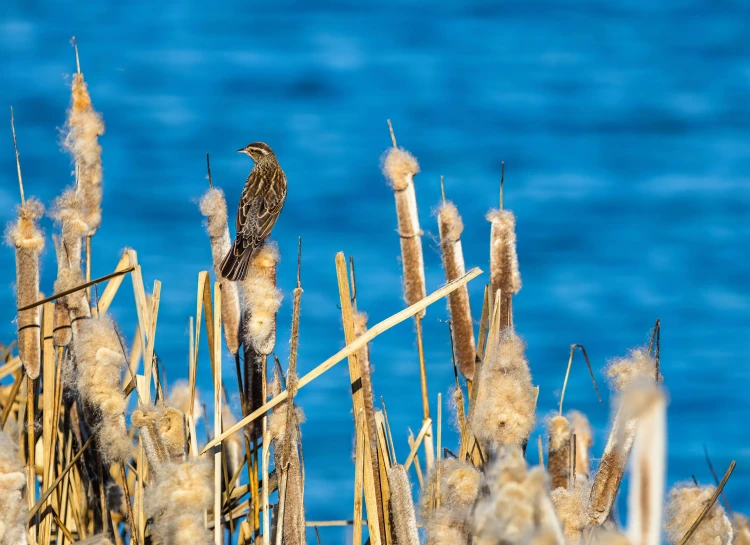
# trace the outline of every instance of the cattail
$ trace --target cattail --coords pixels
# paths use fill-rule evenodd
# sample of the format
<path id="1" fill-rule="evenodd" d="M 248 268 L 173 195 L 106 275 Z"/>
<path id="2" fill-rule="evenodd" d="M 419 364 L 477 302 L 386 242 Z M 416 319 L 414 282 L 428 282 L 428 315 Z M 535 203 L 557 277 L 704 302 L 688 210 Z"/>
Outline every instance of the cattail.
<path id="1" fill-rule="evenodd" d="M 67 131 L 63 144 L 74 158 L 78 172 L 78 191 L 83 207 L 83 219 L 88 227 L 87 236 L 93 236 L 99 227 L 102 219 L 101 207 L 103 191 L 102 183 L 101 147 L 97 138 L 104 133 L 104 125 L 101 115 L 97 112 L 93 108 L 86 84 L 81 73 L 76 73 L 73 78 L 72 89 L 72 103 L 69 111 L 66 125 Z"/>
<path id="2" fill-rule="evenodd" d="M 82 255 L 82 239 L 91 231 L 90 227 L 86 222 L 84 204 L 81 196 L 73 189 L 67 189 L 56 199 L 50 215 L 61 228 L 62 245 L 65 267 L 58 265 L 58 269 L 63 268 L 81 269 Z"/>
<path id="3" fill-rule="evenodd" d="M 256 254 L 251 261 L 246 279 L 240 283 L 240 291 L 243 315 L 243 332 L 245 344 L 250 344 L 259 355 L 270 355 L 275 345 L 276 337 L 276 314 L 281 304 L 282 298 L 281 291 L 276 288 L 276 270 L 279 259 L 278 247 L 272 243 L 266 243 Z"/>
<path id="4" fill-rule="evenodd" d="M 690 483 L 677 484 L 669 491 L 667 503 L 665 509 L 665 529 L 667 541 L 672 544 L 676 544 L 682 539 L 699 516 L 716 489 L 712 486 L 699 487 Z M 717 502 L 711 508 L 691 537 L 689 542 L 695 544 L 726 545 L 732 544 L 733 534 L 732 525 L 723 507 Z"/>
<path id="5" fill-rule="evenodd" d="M 628 519 L 627 534 L 632 543 L 640 545 L 659 545 L 661 541 L 662 512 L 664 492 L 664 481 L 666 457 L 666 404 L 665 395 L 651 379 L 641 384 L 636 388 L 630 388 L 624 395 L 622 401 L 622 411 L 628 414 L 629 419 L 637 419 L 636 435 L 632 455 L 630 482 L 628 493 Z"/>
<path id="6" fill-rule="evenodd" d="M 24 496 L 24 491 L 26 484 L 26 476 L 23 465 L 19 456 L 19 445 L 7 434 L 0 430 L 0 544 L 15 545 L 26 545 L 27 541 L 26 534 L 26 519 L 28 511 L 28 504 Z"/>
<path id="7" fill-rule="evenodd" d="M 512 297 L 521 290 L 521 279 L 516 249 L 515 216 L 510 210 L 491 210 L 486 216 L 491 225 L 490 267 L 491 294 L 494 298 L 500 289 L 499 301 L 494 302 L 500 305 L 500 323 L 502 327 L 509 327 L 513 325 L 512 314 Z"/>
<path id="8" fill-rule="evenodd" d="M 594 523 L 601 524 L 608 518 L 616 497 L 628 460 L 635 436 L 636 421 L 620 409 L 615 415 L 607 442 L 592 487 L 589 515 Z M 615 392 L 622 393 L 635 384 L 645 380 L 653 380 L 655 376 L 655 362 L 646 349 L 640 348 L 630 351 L 627 357 L 613 360 L 609 365 L 606 371 Z"/>
<path id="9" fill-rule="evenodd" d="M 224 448 L 224 454 L 226 461 L 228 477 L 231 479 L 243 463 L 243 443 L 242 432 L 238 431 L 223 440 L 222 444 Z M 222 406 L 222 426 L 224 431 L 230 428 L 235 424 L 237 420 L 228 405 Z"/>
<path id="10" fill-rule="evenodd" d="M 132 424 L 141 430 L 141 435 L 150 466 L 156 472 L 165 463 L 171 460 L 176 461 L 183 459 L 186 452 L 187 432 L 183 413 L 175 408 L 159 406 L 149 406 L 140 408 L 133 412 L 131 419 Z"/>
<path id="11" fill-rule="evenodd" d="M 72 334 L 71 321 L 65 297 L 61 297 L 55 301 L 53 325 L 54 346 L 67 346 L 71 342 Z M 53 239 L 58 266 L 58 278 L 68 267 L 67 260 L 62 242 L 57 235 L 53 235 Z"/>
<path id="12" fill-rule="evenodd" d="M 541 467 L 528 468 L 520 449 L 516 447 L 500 449 L 498 459 L 486 470 L 485 481 L 489 494 L 478 501 L 474 509 L 472 520 L 473 533 L 476 543 L 483 545 L 493 543 L 525 543 L 538 534 L 552 533 L 556 538 L 556 543 L 563 544 L 564 539 L 553 509 L 547 490 L 546 475 Z"/>
<path id="13" fill-rule="evenodd" d="M 268 429 L 275 446 L 274 450 L 275 466 L 282 474 L 286 473 L 286 489 L 284 495 L 284 505 L 283 520 L 281 524 L 283 543 L 290 545 L 304 545 L 306 541 L 305 534 L 306 530 L 304 506 L 304 473 L 300 453 L 301 448 L 299 426 L 305 420 L 301 409 L 293 405 L 289 413 L 288 400 L 276 405 L 269 420 Z M 278 370 L 274 370 L 274 379 L 270 389 L 271 395 L 274 396 L 281 392 L 281 379 Z M 296 377 L 287 377 L 287 382 L 295 381 Z M 279 484 L 283 477 L 278 477 Z"/>
<path id="14" fill-rule="evenodd" d="M 734 533 L 734 540 L 733 545 L 750 545 L 750 520 L 743 515 L 735 513 L 732 517 L 732 521 Z"/>
<path id="15" fill-rule="evenodd" d="M 72 328 L 74 335 L 77 334 L 80 322 L 91 317 L 91 310 L 85 289 L 81 289 L 58 299 L 68 308 Z M 66 291 L 81 285 L 85 282 L 81 270 L 76 268 L 69 268 L 60 271 L 54 286 L 55 292 L 59 292 Z"/>
<path id="16" fill-rule="evenodd" d="M 559 487 L 568 488 L 570 473 L 570 466 L 572 431 L 569 421 L 563 416 L 555 416 L 549 419 L 547 427 L 549 439 L 548 466 L 548 470 L 551 478 L 551 487 L 553 491 Z"/>
<path id="17" fill-rule="evenodd" d="M 130 459 L 132 444 L 128 436 L 125 420 L 126 400 L 121 387 L 122 374 L 126 364 L 126 355 L 112 319 L 103 314 L 97 317 L 80 321 L 73 338 L 73 349 L 78 369 L 77 386 L 86 406 L 94 412 L 95 418 L 94 427 L 100 452 L 107 463 L 124 462 Z"/>
<path id="18" fill-rule="evenodd" d="M 427 543 L 436 545 L 442 543 L 466 543 L 470 529 L 468 523 L 471 510 L 480 492 L 481 474 L 477 468 L 466 462 L 451 458 L 443 458 L 433 467 L 422 491 L 420 502 L 421 517 L 427 530 Z M 437 508 L 433 510 L 430 489 L 433 492 Z M 438 472 L 440 477 L 438 483 Z"/>
<path id="19" fill-rule="evenodd" d="M 402 465 L 393 465 L 388 472 L 388 480 L 391 496 L 391 510 L 393 518 L 393 524 L 396 541 L 399 545 L 419 545 L 419 536 L 417 530 L 415 513 L 411 487 L 409 481 L 407 472 Z"/>
<path id="20" fill-rule="evenodd" d="M 387 152 L 383 161 L 383 173 L 389 180 L 395 196 L 398 225 L 398 231 L 400 236 L 403 272 L 404 276 L 404 297 L 407 305 L 411 305 L 423 299 L 426 295 L 424 265 L 421 241 L 422 232 L 419 223 L 416 197 L 413 179 L 420 170 L 416 159 L 406 150 L 394 147 Z M 426 311 L 422 311 L 418 316 L 423 317 Z"/>
<path id="21" fill-rule="evenodd" d="M 576 478 L 588 478 L 590 469 L 590 464 L 589 460 L 590 456 L 590 449 L 593 442 L 592 432 L 590 424 L 587 418 L 584 414 L 577 411 L 569 411 L 567 417 L 572 426 L 575 437 L 576 449 L 575 447 L 576 459 L 575 464 Z"/>
<path id="22" fill-rule="evenodd" d="M 588 500 L 591 484 L 584 477 L 576 480 L 572 488 L 563 487 L 555 488 L 551 493 L 551 499 L 568 545 L 580 545 L 583 541 L 584 530 L 588 528 L 590 523 L 588 515 Z"/>
<path id="23" fill-rule="evenodd" d="M 447 296 L 451 322 L 451 333 L 453 337 L 455 358 L 459 369 L 465 378 L 473 381 L 476 350 L 472 316 L 468 291 L 468 286 L 464 285 Z M 465 265 L 460 237 L 463 230 L 463 223 L 456 207 L 451 201 L 445 201 L 438 210 L 438 219 L 443 263 L 447 282 L 455 280 L 465 274 Z"/>
<path id="24" fill-rule="evenodd" d="M 146 497 L 146 510 L 149 517 L 153 517 L 151 528 L 152 536 L 157 542 L 165 544 L 187 543 L 209 545 L 213 542 L 213 538 L 204 525 L 204 513 L 213 506 L 213 469 L 210 463 L 203 460 L 191 460 L 183 463 L 172 462 L 165 464 L 157 476 L 152 490 Z M 217 513 L 214 518 L 218 519 Z"/>
<path id="25" fill-rule="evenodd" d="M 39 257 L 44 247 L 44 238 L 42 232 L 37 225 L 37 221 L 42 217 L 44 210 L 43 205 L 36 198 L 30 198 L 17 208 L 18 220 L 16 224 L 9 224 L 6 234 L 7 243 L 16 247 L 16 279 L 17 307 L 20 308 L 35 302 L 39 299 Z M 33 380 L 39 376 L 41 361 L 41 305 L 18 313 L 17 321 L 18 329 L 18 345 L 19 355 L 27 375 Z"/>
<path id="26" fill-rule="evenodd" d="M 511 329 L 506 329 L 488 342 L 487 354 L 480 370 L 477 387 L 475 405 L 471 412 L 469 424 L 471 429 L 485 452 L 503 445 L 524 446 L 535 423 L 535 411 L 537 392 L 531 383 L 531 377 L 527 361 L 524 354 L 525 345 L 519 336 Z"/>
<path id="27" fill-rule="evenodd" d="M 167 406 L 175 409 L 184 415 L 191 415 L 195 422 L 202 417 L 202 408 L 199 397 L 198 392 L 194 392 L 195 398 L 193 401 L 192 411 L 190 405 L 191 388 L 187 381 L 183 380 L 179 380 L 173 384 L 166 401 Z"/>
<path id="28" fill-rule="evenodd" d="M 237 354 L 240 344 L 240 304 L 237 284 L 222 277 L 220 271 L 222 261 L 231 248 L 231 242 L 227 218 L 227 206 L 223 192 L 216 188 L 211 188 L 203 196 L 200 201 L 200 211 L 206 218 L 206 227 L 210 240 L 215 275 L 221 285 L 222 309 L 222 317 L 225 339 L 227 347 L 232 354 Z"/>

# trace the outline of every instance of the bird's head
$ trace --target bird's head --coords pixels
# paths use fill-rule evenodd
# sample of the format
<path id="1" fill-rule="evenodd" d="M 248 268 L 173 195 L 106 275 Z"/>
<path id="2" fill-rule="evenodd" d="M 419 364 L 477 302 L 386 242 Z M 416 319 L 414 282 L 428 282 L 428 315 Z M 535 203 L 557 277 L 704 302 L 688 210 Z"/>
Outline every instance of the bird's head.
<path id="1" fill-rule="evenodd" d="M 236 151 L 245 154 L 249 156 L 256 162 L 266 157 L 273 157 L 274 153 L 272 149 L 266 144 L 262 142 L 254 142 Z"/>

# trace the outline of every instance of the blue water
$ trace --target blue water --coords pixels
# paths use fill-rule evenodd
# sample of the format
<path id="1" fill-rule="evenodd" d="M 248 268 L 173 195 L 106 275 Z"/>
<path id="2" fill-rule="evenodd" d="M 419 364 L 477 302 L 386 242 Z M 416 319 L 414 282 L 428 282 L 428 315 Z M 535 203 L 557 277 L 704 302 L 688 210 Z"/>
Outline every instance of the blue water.
<path id="1" fill-rule="evenodd" d="M 399 143 L 417 155 L 423 170 L 417 181 L 429 292 L 443 282 L 433 207 L 439 202 L 439 175 L 465 219 L 464 249 L 468 266 L 487 267 L 489 227 L 483 214 L 497 203 L 501 160 L 506 162 L 506 203 L 518 216 L 518 250 L 524 286 L 514 303 L 516 329 L 525 337 L 535 383 L 540 386 L 539 418 L 556 407 L 570 343 L 584 343 L 596 367 L 646 341 L 656 318 L 662 319 L 662 366 L 670 396 L 668 481 L 711 479 L 701 452 L 705 442 L 720 474 L 734 458 L 739 464 L 725 491 L 734 510 L 750 511 L 750 440 L 745 423 L 750 413 L 748 356 L 750 245 L 750 135 L 747 102 L 750 91 L 750 5 L 740 2 L 584 2 L 515 1 L 494 5 L 483 2 L 182 2 L 159 8 L 151 3 L 107 3 L 82 0 L 74 4 L 43 2 L 0 5 L 0 67 L 3 103 L 14 106 L 26 191 L 49 203 L 72 179 L 70 161 L 59 145 L 75 65 L 69 37 L 78 36 L 82 65 L 95 105 L 106 121 L 104 221 L 93 243 L 95 277 L 112 271 L 124 246 L 136 248 L 147 285 L 163 281 L 156 347 L 170 381 L 187 376 L 188 318 L 194 311 L 197 273 L 211 267 L 209 246 L 195 201 L 207 187 L 204 154 L 211 151 L 214 182 L 225 190 L 233 209 L 252 162 L 233 150 L 258 139 L 274 147 L 290 181 L 289 199 L 274 233 L 283 257 L 278 280 L 287 297 L 279 315 L 279 356 L 286 359 L 297 237 L 304 239 L 300 372 L 308 371 L 344 345 L 333 260 L 337 250 L 355 256 L 360 307 L 376 322 L 403 308 L 393 196 L 379 170 L 379 156 L 391 145 L 385 119 L 392 118 Z M 297 398 L 308 416 L 304 429 L 308 519 L 351 519 L 353 470 L 351 405 L 346 365 L 342 363 L 302 391 Z M 372 343 L 375 395 L 385 397 L 399 460 L 405 459 L 407 426 L 417 432 L 421 418 L 416 350 L 412 326 L 403 323 Z M 441 302 L 430 309 L 424 324 L 431 401 L 452 384 L 445 306 Z M 582 364 L 576 362 L 565 405 L 586 412 L 597 428 L 594 456 L 603 449 L 609 412 L 598 404 Z M 2 221 L 10 220 L 18 197 L 9 129 L 0 156 Z M 14 337 L 13 253 L 6 248 L 2 281 L 2 338 Z M 130 342 L 136 325 L 129 281 L 124 283 L 112 309 Z M 42 289 L 50 294 L 56 269 L 51 244 L 44 257 Z M 485 275 L 470 285 L 473 308 L 478 318 Z M 201 392 L 211 395 L 208 362 L 201 361 Z M 323 542 L 344 542 L 344 530 L 325 529 Z M 235 385 L 230 358 L 226 358 L 226 384 Z M 456 446 L 446 430 L 445 446 Z"/>

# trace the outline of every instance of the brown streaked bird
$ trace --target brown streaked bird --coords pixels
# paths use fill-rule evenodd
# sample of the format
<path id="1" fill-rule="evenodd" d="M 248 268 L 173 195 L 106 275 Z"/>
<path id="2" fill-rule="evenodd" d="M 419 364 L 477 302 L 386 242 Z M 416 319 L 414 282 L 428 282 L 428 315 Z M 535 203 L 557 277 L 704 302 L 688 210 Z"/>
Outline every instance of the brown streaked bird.
<path id="1" fill-rule="evenodd" d="M 269 236 L 282 210 L 287 194 L 287 184 L 286 177 L 273 151 L 266 143 L 254 142 L 237 151 L 247 154 L 254 160 L 255 165 L 247 179 L 240 199 L 236 221 L 236 238 L 229 252 L 221 264 L 221 275 L 231 281 L 242 281 L 246 277 L 250 261 Z"/>

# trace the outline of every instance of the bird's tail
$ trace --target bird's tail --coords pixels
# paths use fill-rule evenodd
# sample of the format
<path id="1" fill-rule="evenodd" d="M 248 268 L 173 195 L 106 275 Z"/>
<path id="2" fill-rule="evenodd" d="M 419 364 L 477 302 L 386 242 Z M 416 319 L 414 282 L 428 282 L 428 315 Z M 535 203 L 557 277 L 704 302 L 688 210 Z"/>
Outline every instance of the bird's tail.
<path id="1" fill-rule="evenodd" d="M 238 255 L 235 249 L 235 244 L 233 244 L 229 252 L 222 262 L 220 268 L 221 276 L 231 281 L 242 281 L 246 278 L 250 260 L 254 252 L 247 249 L 242 253 Z"/>

